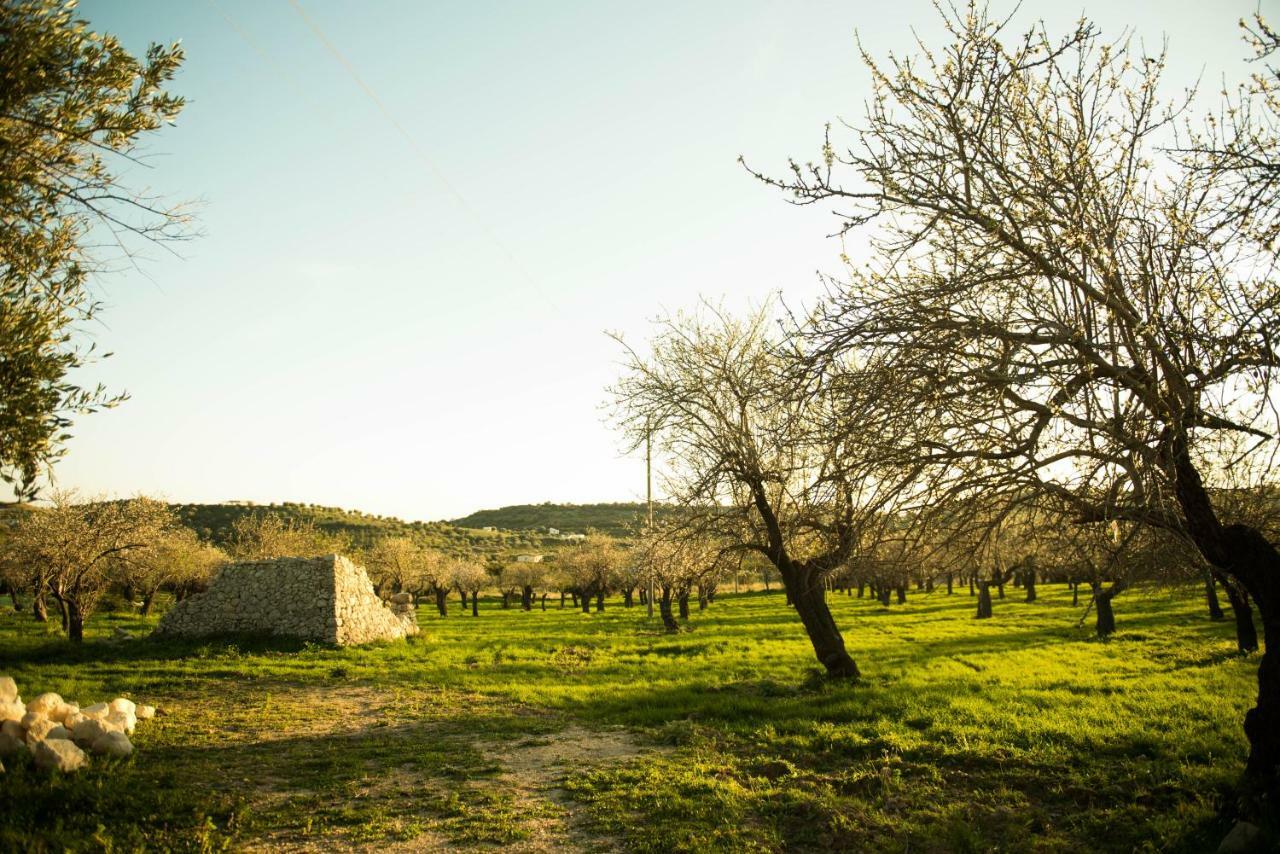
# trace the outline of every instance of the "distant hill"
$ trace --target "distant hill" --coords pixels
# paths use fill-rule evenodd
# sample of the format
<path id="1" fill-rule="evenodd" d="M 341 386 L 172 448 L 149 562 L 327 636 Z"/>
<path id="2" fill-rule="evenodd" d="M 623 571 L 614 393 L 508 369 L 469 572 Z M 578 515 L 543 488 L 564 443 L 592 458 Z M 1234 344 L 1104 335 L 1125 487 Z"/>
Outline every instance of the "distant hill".
<path id="1" fill-rule="evenodd" d="M 465 529 L 449 522 L 408 522 L 398 518 L 333 507 L 285 502 L 266 505 L 236 502 L 220 504 L 175 504 L 171 506 L 183 523 L 195 530 L 201 538 L 220 546 L 229 542 L 234 521 L 242 516 L 270 513 L 298 522 L 309 522 L 321 530 L 348 535 L 355 546 L 364 547 L 384 536 L 408 536 L 426 545 L 456 554 L 499 555 L 524 549 L 541 547 L 543 538 L 534 533 L 495 532 Z"/>
<path id="2" fill-rule="evenodd" d="M 631 535 L 645 520 L 646 506 L 642 503 L 563 504 L 543 503 L 510 506 L 478 511 L 462 518 L 451 520 L 452 525 L 468 528 L 482 528 L 490 526 L 507 531 L 545 531 L 549 528 L 555 528 L 565 533 L 586 533 L 590 528 L 617 536 Z M 675 512 L 675 508 L 655 504 L 655 517 L 661 519 Z"/>

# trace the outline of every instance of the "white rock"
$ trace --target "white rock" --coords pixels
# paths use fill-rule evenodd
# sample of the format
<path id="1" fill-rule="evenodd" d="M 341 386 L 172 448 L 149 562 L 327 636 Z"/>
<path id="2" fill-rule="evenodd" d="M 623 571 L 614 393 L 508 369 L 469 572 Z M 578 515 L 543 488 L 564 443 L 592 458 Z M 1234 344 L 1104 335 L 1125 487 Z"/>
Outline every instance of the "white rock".
<path id="1" fill-rule="evenodd" d="M 19 696 L 15 680 L 9 676 L 5 675 L 0 677 L 0 702 L 9 703 L 16 702 Z"/>
<path id="2" fill-rule="evenodd" d="M 26 704 L 27 712 L 35 712 L 51 719 L 60 720 L 64 715 L 63 709 L 66 704 L 62 697 L 56 693 L 48 692 L 38 696 Z"/>
<path id="3" fill-rule="evenodd" d="M 120 728 L 108 721 L 96 718 L 88 718 L 78 723 L 72 731 L 72 739 L 78 744 L 85 746 L 90 746 L 98 740 L 101 736 L 111 732 L 120 732 Z"/>
<path id="4" fill-rule="evenodd" d="M 131 713 L 136 713 L 136 706 L 134 702 L 122 697 L 117 697 L 108 703 L 108 708 L 112 710 L 123 711 Z"/>
<path id="5" fill-rule="evenodd" d="M 25 730 L 18 721 L 8 720 L 0 723 L 0 733 L 12 736 L 20 741 L 25 740 Z"/>
<path id="6" fill-rule="evenodd" d="M 101 736 L 93 742 L 91 749 L 93 753 L 118 758 L 128 757 L 133 751 L 133 746 L 125 733 L 115 732 L 109 732 Z"/>
<path id="7" fill-rule="evenodd" d="M 72 718 L 75 715 L 79 714 L 79 708 L 78 704 L 72 703 L 68 703 L 64 706 L 62 718 L 57 719 L 65 726 L 68 719 Z"/>
<path id="8" fill-rule="evenodd" d="M 136 716 L 138 720 L 149 720 L 155 717 L 156 711 L 156 707 L 149 705 L 139 705 L 136 710 Z"/>
<path id="9" fill-rule="evenodd" d="M 49 719 L 41 713 L 28 711 L 19 722 L 25 730 L 29 730 L 36 726 L 42 721 L 48 721 Z"/>
<path id="10" fill-rule="evenodd" d="M 71 739 L 71 732 L 61 725 L 43 718 L 35 727 L 26 732 L 26 742 L 31 745 L 38 741 L 53 739 Z"/>
<path id="11" fill-rule="evenodd" d="M 71 741 L 63 739 L 52 739 L 37 742 L 34 746 L 33 753 L 36 766 L 42 770 L 55 770 L 65 773 L 77 770 L 87 762 L 87 755 Z"/>
<path id="12" fill-rule="evenodd" d="M 105 718 L 109 711 L 109 706 L 105 703 L 96 703 L 81 709 L 80 713 L 88 717 L 101 718 Z"/>
<path id="13" fill-rule="evenodd" d="M 114 725 L 126 733 L 132 734 L 136 726 L 137 718 L 133 712 L 118 709 L 114 709 L 107 715 L 107 722 Z"/>
<path id="14" fill-rule="evenodd" d="M 74 731 L 75 727 L 82 722 L 90 719 L 90 718 L 81 713 L 77 712 L 67 716 L 63 722 L 63 726 L 70 730 Z"/>
<path id="15" fill-rule="evenodd" d="M 21 703 L 8 701 L 0 701 L 0 721 L 20 721 L 26 713 L 26 709 Z"/>

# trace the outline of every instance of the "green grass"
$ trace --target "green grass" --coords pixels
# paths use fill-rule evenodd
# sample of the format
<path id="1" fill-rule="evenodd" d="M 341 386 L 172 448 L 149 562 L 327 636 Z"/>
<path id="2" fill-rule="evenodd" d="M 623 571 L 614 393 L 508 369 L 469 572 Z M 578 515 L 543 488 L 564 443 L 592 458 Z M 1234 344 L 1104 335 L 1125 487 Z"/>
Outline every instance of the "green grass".
<path id="1" fill-rule="evenodd" d="M 49 689 L 86 702 L 123 694 L 160 705 L 170 713 L 140 726 L 131 760 L 52 780 L 18 768 L 0 780 L 0 850 L 215 849 L 221 846 L 310 842 L 323 847 L 427 838 L 464 847 L 519 846 L 540 822 L 587 850 L 603 841 L 635 850 L 1100 851 L 1196 851 L 1214 848 L 1226 828 L 1215 816 L 1242 767 L 1246 748 L 1240 722 L 1252 699 L 1256 660 L 1236 657 L 1230 623 L 1210 623 L 1195 591 L 1131 593 L 1117 601 L 1118 636 L 1099 643 L 1061 588 L 1043 585 L 1040 603 L 1024 604 L 1014 589 L 989 621 L 972 620 L 970 596 L 938 592 L 886 610 L 866 600 L 833 595 L 832 607 L 865 677 L 858 685 L 829 684 L 815 672 L 811 649 L 780 594 L 724 597 L 676 637 L 658 633 L 639 607 L 584 615 L 570 608 L 525 613 L 484 602 L 480 618 L 419 612 L 424 635 L 407 643 L 343 649 L 263 638 L 192 642 L 108 641 L 113 627 L 145 631 L 147 620 L 109 613 L 92 620 L 83 646 L 72 646 L 21 615 L 0 615 L 0 671 L 12 674 L 28 697 Z M 572 726 L 605 732 L 621 727 L 661 749 L 569 770 L 561 803 L 530 795 L 502 773 L 508 752 Z"/>

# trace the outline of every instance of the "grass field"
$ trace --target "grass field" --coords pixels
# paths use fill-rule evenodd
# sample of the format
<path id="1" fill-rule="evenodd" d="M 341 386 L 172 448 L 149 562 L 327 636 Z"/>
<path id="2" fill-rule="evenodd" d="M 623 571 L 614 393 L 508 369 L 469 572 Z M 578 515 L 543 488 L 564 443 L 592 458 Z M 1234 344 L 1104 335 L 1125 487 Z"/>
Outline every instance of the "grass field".
<path id="1" fill-rule="evenodd" d="M 1242 767 L 1246 746 L 1239 722 L 1252 699 L 1256 661 L 1235 656 L 1231 622 L 1210 623 L 1196 591 L 1131 593 L 1117 600 L 1118 635 L 1098 642 L 1063 588 L 1044 586 L 1037 604 L 997 599 L 995 619 L 975 622 L 969 595 L 935 593 L 886 610 L 866 600 L 833 595 L 833 610 L 865 678 L 856 686 L 828 684 L 816 675 L 810 647 L 780 594 L 723 597 L 678 636 L 661 635 L 639 607 L 584 615 L 569 608 L 525 613 L 483 602 L 480 618 L 419 612 L 424 635 L 406 643 L 343 650 L 276 640 L 182 643 L 108 640 L 114 627 L 143 631 L 146 620 L 108 613 L 91 622 L 84 645 L 75 648 L 21 614 L 0 614 L 0 671 L 14 675 L 27 698 L 47 690 L 90 702 L 121 694 L 162 707 L 165 715 L 139 726 L 133 758 L 54 780 L 15 768 L 0 779 L 0 850 L 263 849 L 328 850 L 360 846 L 389 851 L 477 846 L 521 850 L 1211 851 L 1226 829 L 1214 814 Z"/>

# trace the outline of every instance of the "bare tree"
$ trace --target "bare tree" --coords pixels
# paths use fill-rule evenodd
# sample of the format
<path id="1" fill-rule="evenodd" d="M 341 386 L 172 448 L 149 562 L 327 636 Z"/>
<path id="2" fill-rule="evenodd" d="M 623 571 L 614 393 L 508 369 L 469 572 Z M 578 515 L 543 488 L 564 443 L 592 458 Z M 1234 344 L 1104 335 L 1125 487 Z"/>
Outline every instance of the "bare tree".
<path id="1" fill-rule="evenodd" d="M 116 579 L 112 570 L 152 548 L 177 524 L 166 504 L 146 498 L 118 501 L 78 502 L 74 493 L 54 494 L 52 507 L 25 515 L 8 541 L 20 560 L 28 566 L 38 567 L 49 592 L 62 607 L 68 636 L 74 642 L 83 641 L 84 621 L 92 614 L 101 596 Z"/>
<path id="2" fill-rule="evenodd" d="M 684 509 L 679 524 L 692 536 L 712 539 L 766 557 L 781 575 L 790 603 L 795 607 L 821 663 L 832 678 L 858 678 L 859 672 L 825 601 L 825 577 L 842 567 L 859 545 L 860 521 L 883 509 L 895 481 L 868 467 L 870 436 L 844 422 L 837 423 L 833 390 L 822 376 L 803 383 L 796 377 L 797 354 L 787 349 L 767 306 L 736 319 L 709 307 L 701 314 L 679 315 L 659 324 L 647 357 L 628 347 L 624 375 L 613 389 L 621 427 L 634 448 L 650 438 L 663 459 L 667 490 Z"/>
<path id="3" fill-rule="evenodd" d="M 1280 555 L 1256 528 L 1225 515 L 1214 488 L 1270 482 L 1279 416 L 1275 405 L 1280 292 L 1274 261 L 1230 211 L 1235 187 L 1222 169 L 1191 169 L 1170 153 L 1178 112 L 1158 94 L 1163 57 L 1144 55 L 1126 42 L 1107 43 L 1087 21 L 1059 40 L 1038 27 L 1020 37 L 973 5 L 944 13 L 950 44 L 882 64 L 864 53 L 876 86 L 866 117 L 839 152 L 830 131 L 819 163 L 793 166 L 788 179 L 761 178 L 787 190 L 799 204 L 834 200 L 843 206 L 842 231 L 867 226 L 878 260 L 833 289 L 814 332 L 816 349 L 835 358 L 873 352 L 893 365 L 901 394 L 871 424 L 903 456 L 928 466 L 947 499 L 977 497 L 993 505 L 1047 495 L 1061 501 L 1081 524 L 1129 521 L 1168 530 L 1193 542 L 1208 562 L 1243 588 L 1259 608 L 1269 646 L 1260 663 L 1258 702 L 1244 720 L 1250 746 L 1245 791 L 1276 793 L 1280 749 Z"/>

